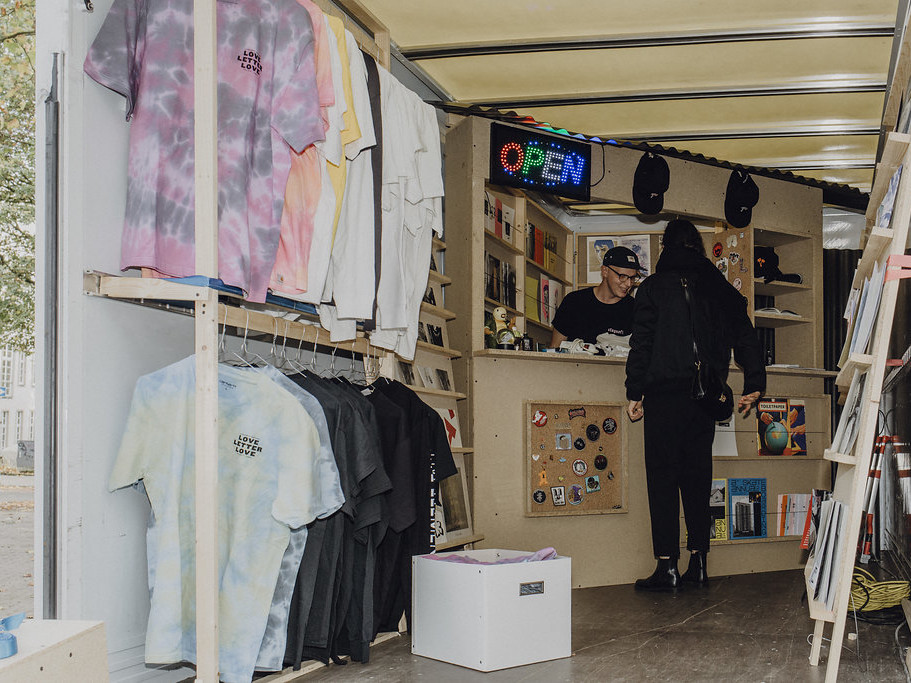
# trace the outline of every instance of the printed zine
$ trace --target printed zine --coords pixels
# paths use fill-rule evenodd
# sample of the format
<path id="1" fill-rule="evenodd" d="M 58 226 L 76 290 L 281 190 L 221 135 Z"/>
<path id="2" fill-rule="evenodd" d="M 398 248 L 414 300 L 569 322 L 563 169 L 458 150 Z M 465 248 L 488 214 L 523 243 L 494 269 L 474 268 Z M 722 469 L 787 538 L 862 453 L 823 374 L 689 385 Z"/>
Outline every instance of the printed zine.
<path id="1" fill-rule="evenodd" d="M 807 454 L 805 401 L 801 399 L 769 398 L 759 401 L 757 413 L 758 453 L 762 456 L 795 456 Z"/>
<path id="2" fill-rule="evenodd" d="M 758 538 L 765 538 L 767 534 L 767 503 L 766 499 L 767 483 L 766 478 L 728 478 L 729 515 L 731 523 L 731 540 Z"/>

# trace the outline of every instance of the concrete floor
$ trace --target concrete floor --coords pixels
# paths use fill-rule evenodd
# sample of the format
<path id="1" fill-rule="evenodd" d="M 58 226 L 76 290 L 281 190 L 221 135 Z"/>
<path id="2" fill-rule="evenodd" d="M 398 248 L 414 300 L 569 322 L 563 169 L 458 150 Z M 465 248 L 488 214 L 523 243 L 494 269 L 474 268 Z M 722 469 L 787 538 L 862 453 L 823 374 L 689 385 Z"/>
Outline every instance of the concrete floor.
<path id="1" fill-rule="evenodd" d="M 814 628 L 802 601 L 803 579 L 800 570 L 717 578 L 705 590 L 693 589 L 676 595 L 637 593 L 630 585 L 573 590 L 573 657 L 486 674 L 410 654 L 410 639 L 403 635 L 373 647 L 369 664 L 333 665 L 304 676 L 303 681 L 412 681 L 501 683 L 547 681 L 716 681 L 812 682 L 825 680 L 824 660 L 819 667 L 810 667 L 808 636 Z M 894 638 L 895 626 L 874 626 L 859 623 L 859 653 L 843 650 L 839 681 L 906 681 Z M 903 647 L 911 645 L 911 637 L 905 625 L 898 634 Z M 823 648 L 823 659 L 828 653 L 827 642 Z M 855 631 L 852 619 L 847 632 Z"/>

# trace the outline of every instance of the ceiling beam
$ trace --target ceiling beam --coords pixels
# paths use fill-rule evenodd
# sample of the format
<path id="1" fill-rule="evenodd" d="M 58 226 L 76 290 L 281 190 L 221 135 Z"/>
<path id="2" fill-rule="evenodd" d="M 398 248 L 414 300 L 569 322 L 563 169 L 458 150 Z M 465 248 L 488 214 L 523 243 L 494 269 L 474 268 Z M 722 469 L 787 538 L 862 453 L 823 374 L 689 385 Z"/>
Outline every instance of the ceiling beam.
<path id="1" fill-rule="evenodd" d="M 717 140 L 729 139 L 733 140 L 748 139 L 835 136 L 880 135 L 879 126 L 819 126 L 786 129 L 764 130 L 753 130 L 697 132 L 687 132 L 652 134 L 639 132 L 634 135 L 625 135 L 611 134 L 607 136 L 619 140 L 651 142 Z M 606 135 L 590 133 L 602 138 Z"/>
<path id="2" fill-rule="evenodd" d="M 696 90 L 666 91 L 609 94 L 578 94 L 562 97 L 539 97 L 505 100 L 471 100 L 472 104 L 500 109 L 509 108 L 523 108 L 553 106 L 564 106 L 659 101 L 762 96 L 860 93 L 871 92 L 885 92 L 886 83 L 865 81 L 842 81 L 838 84 L 778 86 L 744 88 L 727 88 Z"/>
<path id="3" fill-rule="evenodd" d="M 533 41 L 508 43 L 466 44 L 411 48 L 398 48 L 408 60 L 423 60 L 552 51 L 620 49 L 651 47 L 747 42 L 814 39 L 819 38 L 862 38 L 892 36 L 895 30 L 894 24 L 877 25 L 849 25 L 824 28 L 813 27 L 758 31 L 696 32 L 681 34 L 650 35 L 606 38 L 602 37 L 580 38 L 553 41 Z"/>

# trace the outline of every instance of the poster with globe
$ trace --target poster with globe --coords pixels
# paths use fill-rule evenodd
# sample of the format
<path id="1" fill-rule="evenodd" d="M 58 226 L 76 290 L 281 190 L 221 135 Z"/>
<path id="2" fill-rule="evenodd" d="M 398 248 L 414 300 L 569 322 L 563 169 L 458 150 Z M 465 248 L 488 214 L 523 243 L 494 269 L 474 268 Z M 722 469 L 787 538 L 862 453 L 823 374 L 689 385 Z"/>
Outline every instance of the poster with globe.
<path id="1" fill-rule="evenodd" d="M 765 398 L 758 403 L 757 418 L 758 450 L 759 456 L 807 456 L 806 415 L 806 407 L 804 399 L 774 398 Z"/>

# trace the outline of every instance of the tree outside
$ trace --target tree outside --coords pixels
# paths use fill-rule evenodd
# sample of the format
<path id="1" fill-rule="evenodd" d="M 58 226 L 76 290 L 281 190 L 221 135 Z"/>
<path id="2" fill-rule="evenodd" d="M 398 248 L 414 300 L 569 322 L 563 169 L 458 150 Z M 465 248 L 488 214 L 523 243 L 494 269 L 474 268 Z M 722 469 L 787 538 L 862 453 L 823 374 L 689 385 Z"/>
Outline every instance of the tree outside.
<path id="1" fill-rule="evenodd" d="M 34 234 L 35 202 L 35 0 L 0 0 L 0 346 L 31 353 L 34 349 L 35 297 L 35 238 Z"/>

